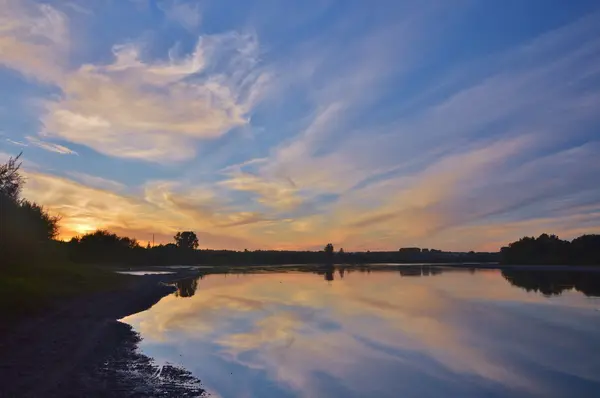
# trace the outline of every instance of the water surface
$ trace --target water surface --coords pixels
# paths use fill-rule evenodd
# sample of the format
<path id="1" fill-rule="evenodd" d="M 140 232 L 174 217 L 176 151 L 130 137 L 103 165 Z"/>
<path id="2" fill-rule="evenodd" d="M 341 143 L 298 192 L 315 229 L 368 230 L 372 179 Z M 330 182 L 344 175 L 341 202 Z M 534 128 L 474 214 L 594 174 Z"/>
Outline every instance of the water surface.
<path id="1" fill-rule="evenodd" d="M 166 297 L 147 311 L 125 318 L 142 336 L 141 350 L 158 361 L 182 365 L 201 379 L 205 387 L 216 397 L 594 397 L 600 396 L 600 309 L 598 273 L 528 272 L 413 266 L 354 271 L 339 267 L 315 269 L 311 272 L 289 271 L 260 272 L 255 274 L 214 274 L 178 283 L 178 293 Z"/>
<path id="2" fill-rule="evenodd" d="M 116 273 L 127 275 L 141 276 L 148 275 L 158 275 L 173 274 L 176 272 L 168 271 L 116 271 Z"/>

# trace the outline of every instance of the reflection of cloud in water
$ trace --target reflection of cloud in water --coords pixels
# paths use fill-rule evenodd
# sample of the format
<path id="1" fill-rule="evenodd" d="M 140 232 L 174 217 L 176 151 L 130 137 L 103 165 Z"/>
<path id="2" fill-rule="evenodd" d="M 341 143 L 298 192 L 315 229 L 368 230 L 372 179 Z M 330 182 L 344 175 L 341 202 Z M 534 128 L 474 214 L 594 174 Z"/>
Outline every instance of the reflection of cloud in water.
<path id="1" fill-rule="evenodd" d="M 238 277 L 211 275 L 202 280 L 196 295 L 184 300 L 169 295 L 148 311 L 126 318 L 145 338 L 141 348 L 156 358 L 181 363 L 200 377 L 206 385 L 224 397 L 251 396 L 267 397 L 306 396 L 446 396 L 477 397 L 481 396 L 552 397 L 572 396 L 587 397 L 600 386 L 600 359 L 584 355 L 599 351 L 600 319 L 591 302 L 575 292 L 551 299 L 513 287 L 504 280 L 498 271 L 465 272 L 445 272 L 430 277 L 406 278 L 395 272 L 345 273 L 343 281 L 326 282 L 319 276 L 307 273 L 291 273 L 248 275 Z"/>

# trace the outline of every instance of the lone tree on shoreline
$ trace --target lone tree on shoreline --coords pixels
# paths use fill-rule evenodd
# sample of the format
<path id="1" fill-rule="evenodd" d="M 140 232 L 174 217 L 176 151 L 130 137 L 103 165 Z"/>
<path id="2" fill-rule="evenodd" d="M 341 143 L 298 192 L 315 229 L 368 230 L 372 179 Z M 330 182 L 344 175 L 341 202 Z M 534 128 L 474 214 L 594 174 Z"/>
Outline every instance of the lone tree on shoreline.
<path id="1" fill-rule="evenodd" d="M 332 263 L 333 258 L 334 254 L 334 248 L 333 244 L 329 243 L 324 247 L 324 250 L 325 256 L 327 263 Z"/>
<path id="2" fill-rule="evenodd" d="M 183 232 L 178 232 L 174 237 L 176 244 L 179 248 L 193 249 L 197 249 L 199 245 L 198 239 L 196 235 L 193 231 L 185 231 Z"/>

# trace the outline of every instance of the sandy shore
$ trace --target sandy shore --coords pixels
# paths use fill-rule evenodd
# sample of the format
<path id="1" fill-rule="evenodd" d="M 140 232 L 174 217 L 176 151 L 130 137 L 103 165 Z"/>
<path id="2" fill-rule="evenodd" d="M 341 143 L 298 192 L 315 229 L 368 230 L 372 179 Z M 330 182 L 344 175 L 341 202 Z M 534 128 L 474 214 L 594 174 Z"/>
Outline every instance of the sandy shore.
<path id="1" fill-rule="evenodd" d="M 153 364 L 151 359 L 135 351 L 140 338 L 129 326 L 117 321 L 125 316 L 148 309 L 166 295 L 174 292 L 174 287 L 163 284 L 191 276 L 191 271 L 182 271 L 175 274 L 132 277 L 132 282 L 127 288 L 114 292 L 95 294 L 66 302 L 52 310 L 23 321 L 0 337 L 0 397 L 7 397 L 184 397 L 195 397 L 203 395 L 200 383 L 185 370 L 171 366 L 158 367 Z"/>

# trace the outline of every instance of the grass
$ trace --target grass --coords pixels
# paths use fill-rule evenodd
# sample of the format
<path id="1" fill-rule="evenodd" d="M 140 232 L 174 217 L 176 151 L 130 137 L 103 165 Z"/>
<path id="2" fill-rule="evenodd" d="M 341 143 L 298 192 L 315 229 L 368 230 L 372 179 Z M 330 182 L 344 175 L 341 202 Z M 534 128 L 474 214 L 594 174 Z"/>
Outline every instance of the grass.
<path id="1" fill-rule="evenodd" d="M 0 270 L 0 313 L 5 321 L 14 321 L 32 314 L 40 312 L 65 299 L 71 299 L 102 291 L 109 291 L 122 288 L 132 280 L 129 276 L 117 274 L 109 269 L 88 265 L 74 264 L 64 259 L 49 255 L 46 260 L 41 258 L 23 259 L 3 264 Z"/>

